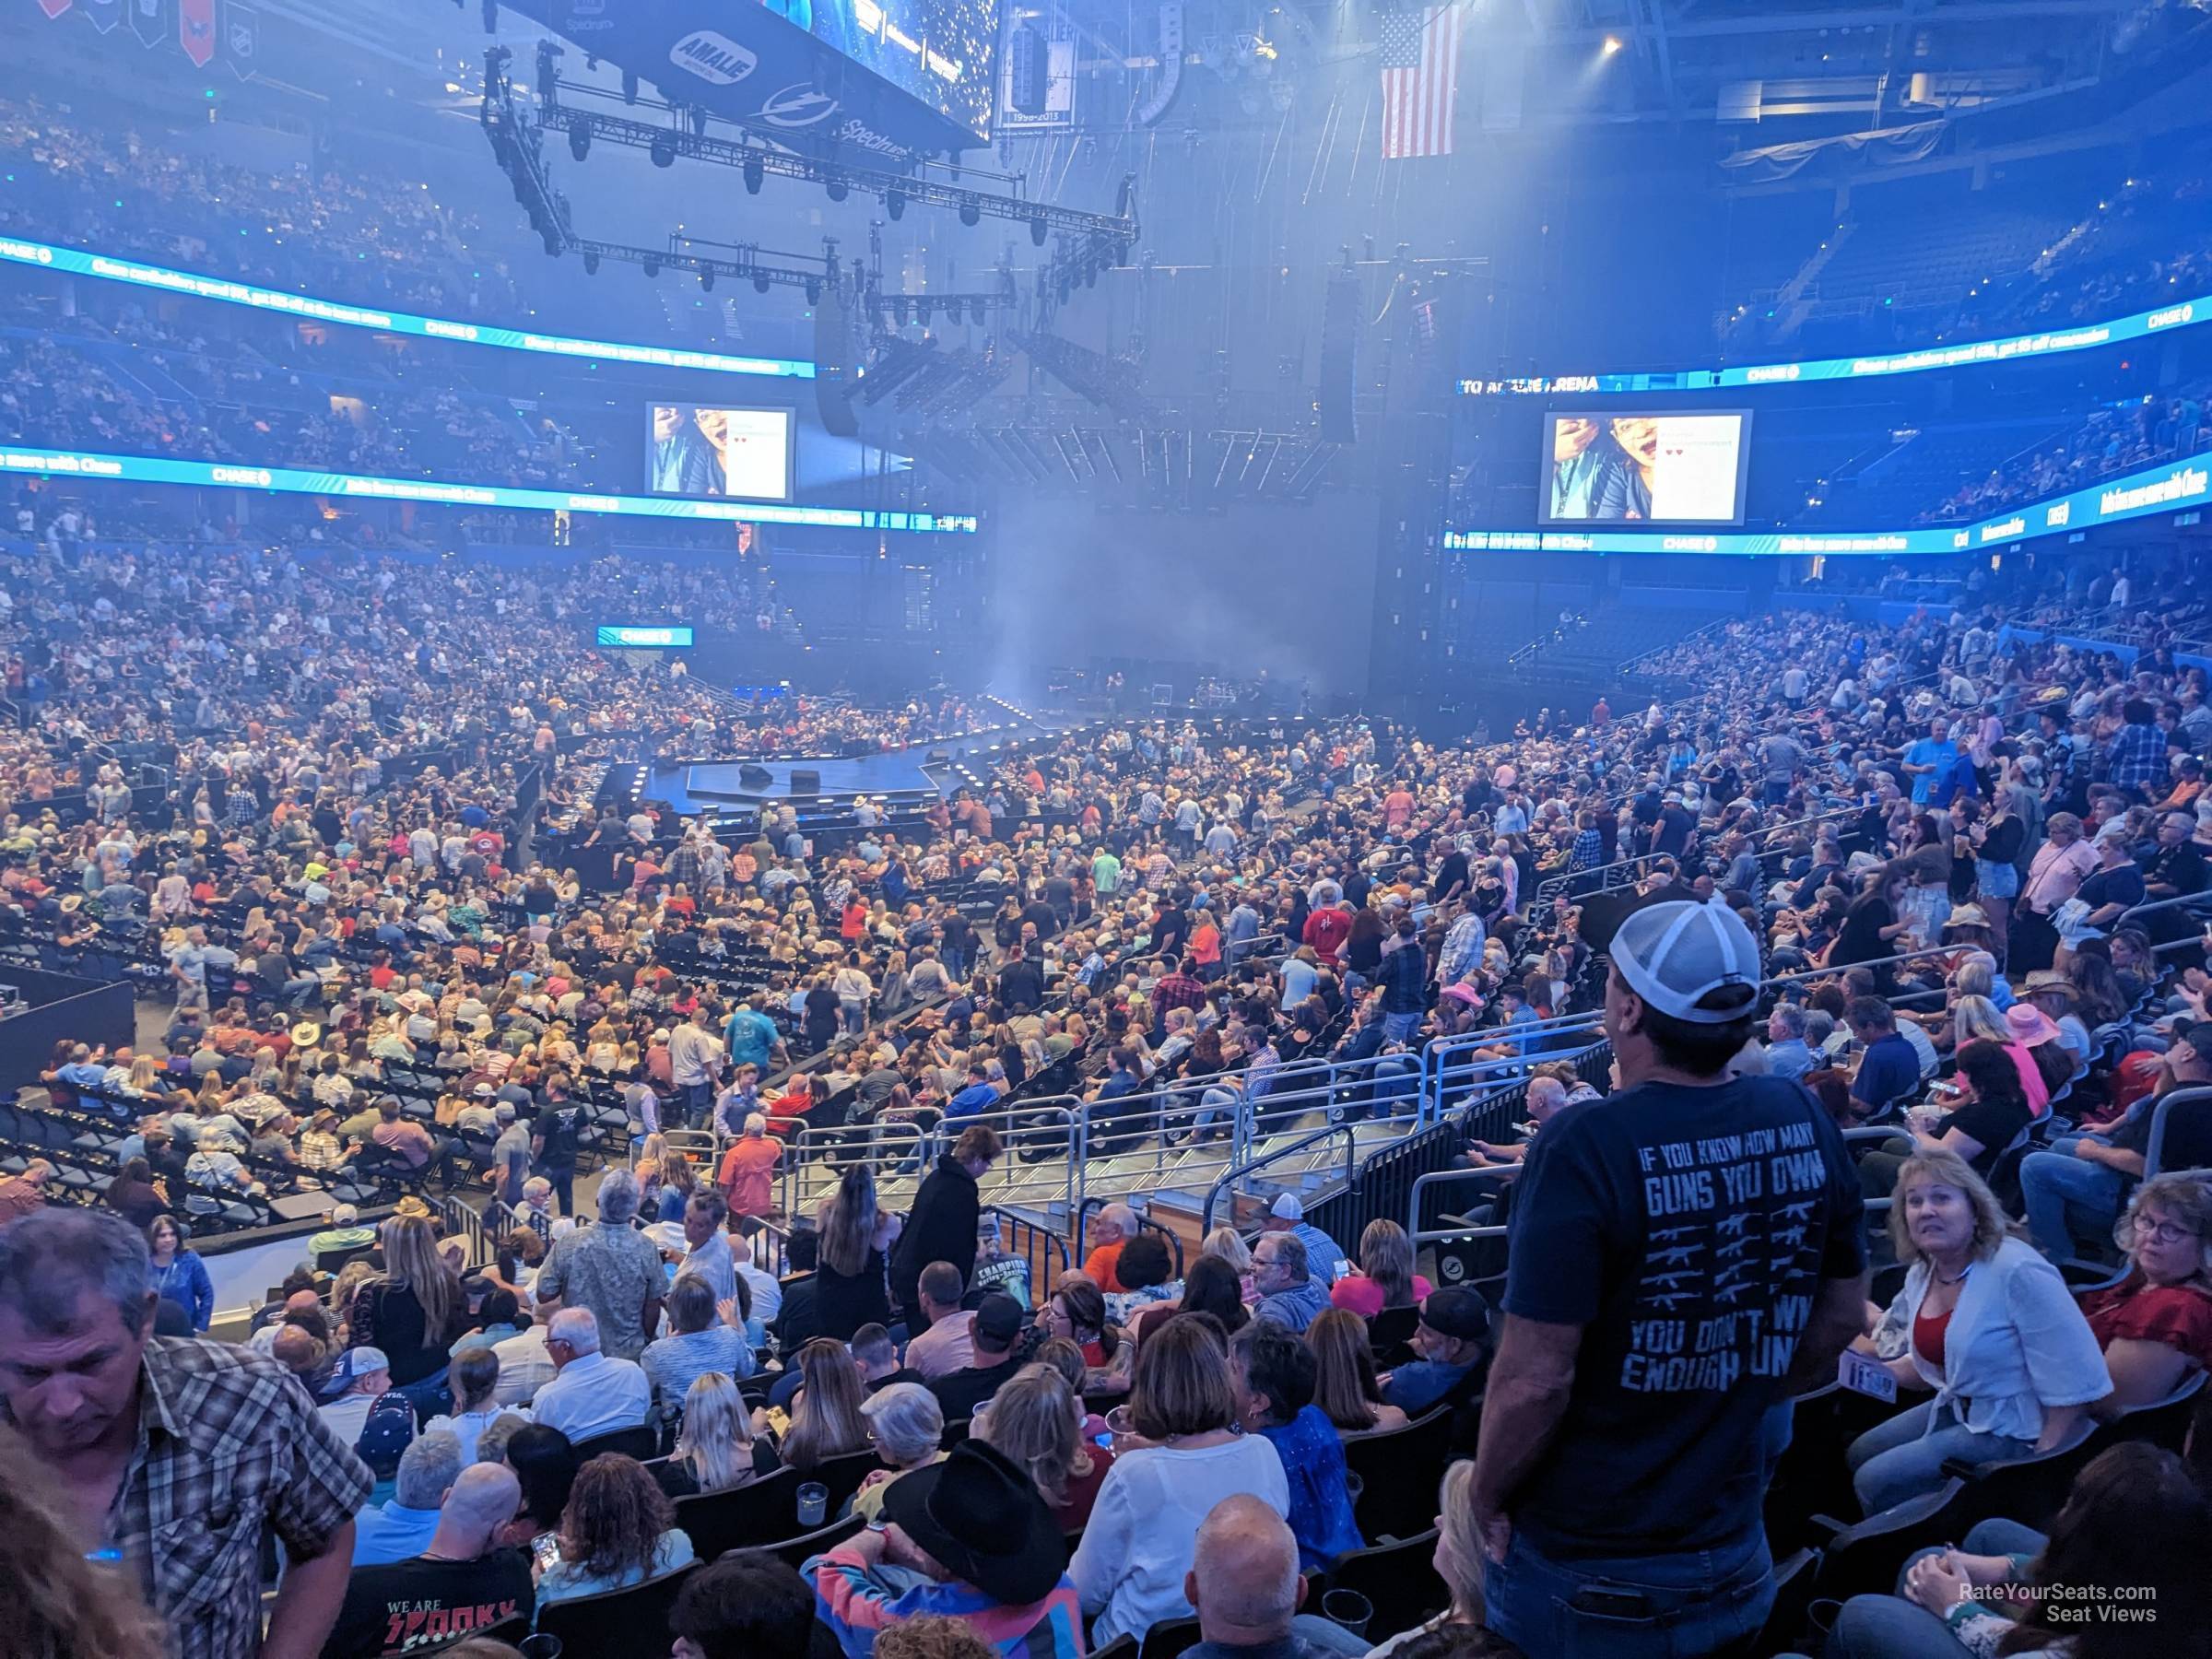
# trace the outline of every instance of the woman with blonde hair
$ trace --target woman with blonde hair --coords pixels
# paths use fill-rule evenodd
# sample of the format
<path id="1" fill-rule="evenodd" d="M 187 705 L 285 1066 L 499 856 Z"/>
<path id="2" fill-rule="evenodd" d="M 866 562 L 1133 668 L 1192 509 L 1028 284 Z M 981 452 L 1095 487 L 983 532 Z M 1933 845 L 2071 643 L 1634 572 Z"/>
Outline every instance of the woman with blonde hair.
<path id="1" fill-rule="evenodd" d="M 1359 1270 L 1338 1278 L 1330 1289 L 1333 1306 L 1349 1310 L 1367 1321 L 1392 1308 L 1417 1308 L 1431 1289 L 1429 1281 L 1414 1273 L 1414 1250 L 1403 1227 L 1384 1218 L 1370 1222 L 1361 1234 L 1359 1250 Z"/>
<path id="2" fill-rule="evenodd" d="M 1087 1524 L 1099 1489 L 1112 1461 L 1112 1452 L 1093 1444 L 1082 1431 L 1084 1413 L 1081 1398 L 1060 1371 L 1046 1362 L 1027 1364 L 999 1388 L 974 1418 L 972 1434 L 1004 1453 L 1029 1473 L 1065 1533 L 1077 1531 Z"/>
<path id="3" fill-rule="evenodd" d="M 673 1453 L 663 1462 L 649 1465 L 662 1489 L 673 1499 L 740 1488 L 782 1466 L 775 1447 L 764 1437 L 758 1437 L 736 1384 L 727 1373 L 711 1371 L 695 1379 L 685 1395 L 683 1421 Z"/>
<path id="4" fill-rule="evenodd" d="M 1249 1247 L 1232 1227 L 1225 1225 L 1214 1229 L 1203 1240 L 1199 1253 L 1201 1256 L 1212 1256 L 1222 1260 L 1237 1274 L 1244 1300 L 1249 1304 L 1256 1299 L 1253 1260 Z"/>
<path id="5" fill-rule="evenodd" d="M 1343 1435 L 1403 1427 L 1409 1419 L 1402 1408 L 1382 1403 L 1367 1324 L 1357 1312 L 1338 1306 L 1322 1312 L 1307 1329 L 1304 1338 L 1316 1361 L 1313 1402 Z"/>
<path id="6" fill-rule="evenodd" d="M 380 1234 L 385 1272 L 361 1284 L 346 1313 L 348 1347 L 373 1347 L 387 1355 L 393 1386 L 404 1391 L 418 1384 L 430 1389 L 440 1382 L 449 1363 L 451 1344 L 466 1328 L 467 1308 L 457 1273 L 442 1252 L 428 1217 L 395 1214 L 384 1222 Z"/>
<path id="7" fill-rule="evenodd" d="M 868 1443 L 858 1371 L 845 1347 L 838 1341 L 818 1337 L 802 1347 L 796 1359 L 803 1382 L 790 1404 L 789 1426 L 776 1448 L 782 1462 L 806 1471 L 828 1460 L 865 1449 Z"/>
<path id="8" fill-rule="evenodd" d="M 1961 1156 L 1948 1149 L 1923 1149 L 1905 1160 L 1897 1172 L 1888 1226 L 1896 1258 L 1909 1272 L 1888 1317 L 1911 1332 L 1905 1353 L 1885 1363 L 1902 1390 L 1934 1394 L 1857 1438 L 1846 1454 L 1861 1503 L 1868 1515 L 1941 1487 L 1945 1462 L 1998 1463 L 2046 1452 L 2072 1441 L 2090 1405 L 2112 1392 L 2112 1384 L 2096 1337 L 2055 1268 L 2030 1245 L 2010 1236 L 1999 1202 Z M 1854 1346 L 1872 1354 L 1871 1340 L 1862 1336 Z"/>
<path id="9" fill-rule="evenodd" d="M 1453 1627 L 1486 1628 L 1486 1607 L 1483 1590 L 1485 1556 L 1474 1524 L 1474 1461 L 1462 1459 L 1448 1465 L 1440 1486 L 1433 1567 L 1451 1596 L 1447 1609 L 1427 1621 L 1389 1639 L 1371 1650 L 1367 1659 L 1382 1659 L 1423 1636 Z"/>

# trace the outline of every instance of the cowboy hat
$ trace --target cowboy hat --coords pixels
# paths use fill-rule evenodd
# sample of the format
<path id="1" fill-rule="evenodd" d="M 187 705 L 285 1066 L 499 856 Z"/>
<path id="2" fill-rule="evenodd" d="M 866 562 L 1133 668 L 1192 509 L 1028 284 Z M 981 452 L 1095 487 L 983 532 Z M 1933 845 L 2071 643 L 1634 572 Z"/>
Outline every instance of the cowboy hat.
<path id="1" fill-rule="evenodd" d="M 942 1462 L 912 1470 L 885 1488 L 881 1514 L 904 1531 L 955 1579 L 971 1584 L 1001 1605 L 1021 1606 L 1042 1601 L 1060 1583 L 1067 1558 L 1059 1527 L 1030 1477 L 997 1449 L 972 1438 L 957 1445 Z"/>
<path id="2" fill-rule="evenodd" d="M 290 1041 L 297 1047 L 312 1047 L 319 1043 L 323 1035 L 323 1028 L 312 1020 L 302 1020 L 293 1025 L 289 1031 Z"/>
<path id="3" fill-rule="evenodd" d="M 2004 1019 L 2015 1040 L 2026 1046 L 2031 1047 L 2058 1039 L 2060 1034 L 2058 1026 L 2030 1002 L 2016 1002 L 2005 1011 Z"/>
<path id="4" fill-rule="evenodd" d="M 1943 931 L 1948 932 L 1954 929 L 1972 928 L 1988 929 L 1992 925 L 1986 913 L 1979 905 L 1969 903 L 1955 907 L 1943 925 Z"/>
<path id="5" fill-rule="evenodd" d="M 2023 986 L 2024 994 L 2030 997 L 2045 994 L 2060 994 L 2071 999 L 2078 997 L 2078 990 L 2065 974 L 2053 971 L 2040 971 L 2028 974 Z"/>

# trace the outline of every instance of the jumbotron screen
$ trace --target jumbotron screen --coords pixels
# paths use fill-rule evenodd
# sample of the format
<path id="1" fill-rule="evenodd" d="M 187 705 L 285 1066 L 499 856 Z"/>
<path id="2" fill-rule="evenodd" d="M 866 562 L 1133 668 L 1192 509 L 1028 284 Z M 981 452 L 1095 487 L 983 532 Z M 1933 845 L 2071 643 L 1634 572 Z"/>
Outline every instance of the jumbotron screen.
<path id="1" fill-rule="evenodd" d="M 1617 411 L 1552 412 L 1546 414 L 1543 482 L 1539 488 L 1538 522 L 1548 524 L 1605 521 L 1719 526 L 1742 523 L 1749 418 L 1748 411 L 1663 414 Z"/>
<path id="2" fill-rule="evenodd" d="M 651 406 L 647 437 L 646 475 L 648 490 L 653 494 L 781 501 L 791 499 L 794 469 L 794 412 L 786 407 L 736 407 L 684 404 L 657 404 Z"/>
<path id="3" fill-rule="evenodd" d="M 988 133 L 995 88 L 994 63 L 999 26 L 994 0 L 766 0 L 769 8 L 806 29 L 813 36 L 934 110 L 978 134 Z"/>

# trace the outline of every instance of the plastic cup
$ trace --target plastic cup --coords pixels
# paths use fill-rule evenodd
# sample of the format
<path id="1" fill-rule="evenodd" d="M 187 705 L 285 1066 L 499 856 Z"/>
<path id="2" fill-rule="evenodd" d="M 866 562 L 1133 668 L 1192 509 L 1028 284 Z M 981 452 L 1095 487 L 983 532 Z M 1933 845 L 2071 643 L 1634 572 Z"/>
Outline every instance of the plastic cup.
<path id="1" fill-rule="evenodd" d="M 800 1485 L 797 1491 L 797 1523 L 803 1529 L 811 1530 L 823 1525 L 826 1522 L 829 1494 L 827 1487 L 820 1483 L 810 1482 Z"/>
<path id="2" fill-rule="evenodd" d="M 1331 1589 L 1322 1597 L 1322 1611 L 1324 1617 L 1356 1636 L 1365 1636 L 1373 1614 L 1373 1606 L 1363 1594 L 1347 1589 Z"/>
<path id="3" fill-rule="evenodd" d="M 562 1642 L 558 1636 L 543 1633 L 535 1633 L 524 1638 L 517 1646 L 524 1659 L 559 1659 L 563 1650 Z"/>

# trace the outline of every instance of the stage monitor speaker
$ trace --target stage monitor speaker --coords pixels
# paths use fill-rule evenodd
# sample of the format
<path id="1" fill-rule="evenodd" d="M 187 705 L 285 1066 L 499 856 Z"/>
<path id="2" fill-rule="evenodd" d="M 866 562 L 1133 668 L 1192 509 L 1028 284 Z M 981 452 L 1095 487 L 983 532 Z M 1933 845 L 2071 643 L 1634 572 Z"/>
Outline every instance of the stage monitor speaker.
<path id="1" fill-rule="evenodd" d="M 1049 69 L 1049 46 L 1042 30 L 1026 23 L 1013 29 L 1008 43 L 1008 101 L 1014 111 L 1030 115 L 1042 115 L 1047 109 Z"/>
<path id="2" fill-rule="evenodd" d="M 1318 402 L 1322 436 L 1326 441 L 1346 445 L 1357 441 L 1356 393 L 1357 375 L 1356 350 L 1363 300 L 1360 280 L 1353 274 L 1332 276 L 1326 286 L 1321 345 Z"/>
<path id="3" fill-rule="evenodd" d="M 843 295 L 834 284 L 824 289 L 814 308 L 814 359 L 817 366 L 814 381 L 818 415 L 825 430 L 834 436 L 851 438 L 859 436 L 857 417 L 853 406 L 851 328 Z"/>
<path id="4" fill-rule="evenodd" d="M 818 794 L 821 791 L 821 775 L 818 770 L 794 770 L 790 773 L 790 792 L 794 794 Z"/>
<path id="5" fill-rule="evenodd" d="M 772 774 L 766 769 L 756 764 L 745 763 L 740 765 L 740 782 L 749 787 L 763 787 L 772 782 Z"/>

